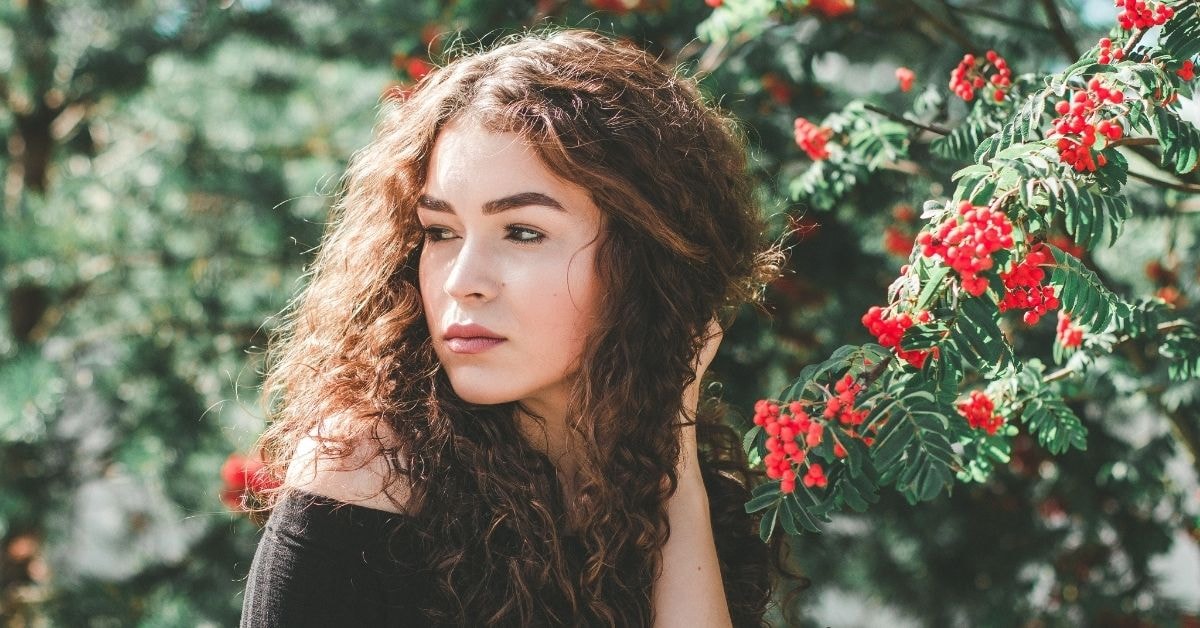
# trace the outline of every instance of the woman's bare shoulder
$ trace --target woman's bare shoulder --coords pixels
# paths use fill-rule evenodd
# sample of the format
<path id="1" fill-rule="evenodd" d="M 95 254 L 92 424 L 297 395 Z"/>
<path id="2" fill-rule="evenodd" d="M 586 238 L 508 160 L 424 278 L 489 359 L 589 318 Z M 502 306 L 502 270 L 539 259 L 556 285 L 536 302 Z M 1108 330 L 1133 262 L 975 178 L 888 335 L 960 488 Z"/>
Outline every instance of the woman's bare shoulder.
<path id="1" fill-rule="evenodd" d="M 338 458 L 327 452 L 320 451 L 318 438 L 311 433 L 299 442 L 286 474 L 286 482 L 299 489 L 348 503 L 396 513 L 403 513 L 409 494 L 401 476 L 394 479 L 387 485 L 389 462 L 380 449 L 380 443 L 373 439 L 363 439 L 355 443 L 352 453 L 344 458 Z"/>

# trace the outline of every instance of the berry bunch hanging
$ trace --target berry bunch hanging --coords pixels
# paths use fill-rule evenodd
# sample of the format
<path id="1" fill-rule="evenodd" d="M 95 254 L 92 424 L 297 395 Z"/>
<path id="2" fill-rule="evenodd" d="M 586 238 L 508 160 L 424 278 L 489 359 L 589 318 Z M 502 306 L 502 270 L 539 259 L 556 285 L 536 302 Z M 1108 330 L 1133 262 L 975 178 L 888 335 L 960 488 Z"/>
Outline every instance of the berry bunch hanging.
<path id="1" fill-rule="evenodd" d="M 991 94 L 996 103 L 1004 101 L 1012 83 L 1012 72 L 1005 59 L 992 49 L 985 54 L 986 63 L 970 53 L 966 53 L 956 68 L 952 71 L 949 86 L 952 92 L 968 102 L 974 99 L 977 91 L 985 89 L 990 84 L 993 90 Z M 991 73 L 986 73 L 990 67 Z"/>
<path id="2" fill-rule="evenodd" d="M 1080 327 L 1072 323 L 1072 319 L 1069 313 L 1064 311 L 1059 311 L 1056 334 L 1056 341 L 1063 347 L 1069 349 L 1078 348 L 1082 343 L 1084 330 Z"/>
<path id="3" fill-rule="evenodd" d="M 981 296 L 987 290 L 987 281 L 978 274 L 989 269 L 994 264 L 991 254 L 1001 249 L 1010 248 L 1013 244 L 1011 223 L 1003 212 L 986 206 L 975 207 L 968 201 L 964 201 L 959 205 L 958 215 L 948 219 L 936 227 L 934 232 L 922 232 L 916 240 L 922 247 L 922 254 L 926 257 L 939 257 L 959 274 L 962 288 L 973 296 Z"/>
<path id="4" fill-rule="evenodd" d="M 1004 418 L 995 412 L 994 402 L 984 392 L 976 390 L 971 392 L 967 400 L 957 406 L 959 412 L 967 421 L 971 428 L 984 430 L 990 435 L 994 435 L 1004 423 Z"/>
<path id="5" fill-rule="evenodd" d="M 1120 105 L 1125 101 L 1124 93 L 1118 89 L 1109 90 L 1099 78 L 1092 78 L 1085 89 L 1074 93 L 1070 100 L 1059 101 L 1055 106 L 1055 111 L 1061 115 L 1053 121 L 1052 136 L 1058 136 L 1057 147 L 1061 161 L 1079 172 L 1094 172 L 1098 166 L 1104 166 L 1107 160 L 1094 150 L 1098 134 L 1111 142 L 1122 138 L 1125 131 L 1118 120 L 1105 118 L 1104 104 Z"/>
<path id="6" fill-rule="evenodd" d="M 796 143 L 809 157 L 815 161 L 823 160 L 829 158 L 829 153 L 826 147 L 828 141 L 832 134 L 832 130 L 824 127 L 819 127 L 803 117 L 797 117 L 794 122 L 794 134 Z"/>
<path id="7" fill-rule="evenodd" d="M 1005 292 L 999 304 L 1000 312 L 1012 310 L 1027 310 L 1023 316 L 1024 323 L 1035 326 L 1044 314 L 1059 307 L 1059 302 L 1054 287 L 1042 283 L 1046 276 L 1042 266 L 1052 262 L 1052 256 L 1044 244 L 1037 244 L 1028 252 L 1024 258 L 1014 263 L 1009 271 L 1000 273 L 1005 287 Z"/>
<path id="8" fill-rule="evenodd" d="M 936 357 L 936 348 L 920 350 L 903 350 L 900 346 L 901 339 L 905 331 L 914 324 L 913 317 L 907 313 L 890 313 L 885 309 L 878 306 L 873 306 L 861 317 L 861 322 L 883 347 L 893 349 L 898 357 L 917 368 L 921 368 L 931 354 Z M 928 311 L 923 311 L 917 314 L 917 321 L 922 323 L 929 322 L 932 318 Z"/>
<path id="9" fill-rule="evenodd" d="M 1101 64 L 1108 64 L 1114 61 L 1119 61 L 1124 58 L 1124 50 L 1119 47 L 1113 50 L 1111 38 L 1106 37 L 1099 40 L 1099 49 L 1097 58 L 1097 62 Z"/>
<path id="10" fill-rule="evenodd" d="M 764 428 L 767 435 L 765 446 L 769 453 L 763 458 L 768 478 L 781 480 L 781 490 L 786 493 L 794 492 L 796 475 L 793 464 L 800 465 L 806 463 L 807 450 L 820 444 L 824 428 L 823 422 L 812 420 L 799 402 L 793 402 L 785 406 L 788 412 L 783 414 L 781 405 L 765 400 L 756 402 L 754 423 Z M 803 446 L 797 443 L 797 438 L 803 435 Z M 823 478 L 823 472 L 818 464 L 817 472 Z M 812 486 L 805 477 L 805 486 Z M 814 463 L 809 462 L 810 472 Z"/>
<path id="11" fill-rule="evenodd" d="M 1174 9 L 1162 3 L 1144 0 L 1115 0 L 1115 6 L 1121 10 L 1117 17 L 1118 23 L 1123 30 L 1144 29 L 1162 25 L 1174 15 Z"/>

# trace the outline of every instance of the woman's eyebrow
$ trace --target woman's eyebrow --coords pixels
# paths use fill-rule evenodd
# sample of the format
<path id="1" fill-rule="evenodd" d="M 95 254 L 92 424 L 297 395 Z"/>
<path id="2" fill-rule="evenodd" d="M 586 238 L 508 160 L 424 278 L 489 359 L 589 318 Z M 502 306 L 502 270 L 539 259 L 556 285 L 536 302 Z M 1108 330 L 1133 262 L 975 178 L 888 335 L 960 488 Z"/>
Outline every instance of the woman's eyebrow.
<path id="1" fill-rule="evenodd" d="M 555 199 L 545 194 L 537 192 L 523 192 L 487 202 L 483 205 L 483 215 L 491 215 L 512 209 L 528 206 L 542 206 L 563 212 L 567 211 L 562 204 Z M 454 213 L 453 207 L 447 202 L 433 197 L 427 194 L 422 194 L 417 200 L 417 207 L 437 212 Z"/>

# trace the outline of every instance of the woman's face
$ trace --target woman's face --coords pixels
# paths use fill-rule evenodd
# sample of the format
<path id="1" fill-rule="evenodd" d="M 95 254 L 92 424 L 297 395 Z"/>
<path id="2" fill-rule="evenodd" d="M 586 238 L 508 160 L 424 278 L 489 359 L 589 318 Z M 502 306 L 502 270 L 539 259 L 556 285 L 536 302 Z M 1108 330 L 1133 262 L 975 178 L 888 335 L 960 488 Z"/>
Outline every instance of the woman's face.
<path id="1" fill-rule="evenodd" d="M 586 190 L 555 177 L 517 134 L 491 132 L 470 121 L 455 121 L 445 127 L 436 140 L 429 165 L 427 181 L 416 210 L 426 235 L 419 262 L 420 291 L 434 349 L 456 393 L 469 403 L 490 404 L 519 401 L 538 414 L 560 412 L 565 406 L 569 382 L 596 314 L 599 288 L 593 264 L 601 226 L 601 214 Z"/>

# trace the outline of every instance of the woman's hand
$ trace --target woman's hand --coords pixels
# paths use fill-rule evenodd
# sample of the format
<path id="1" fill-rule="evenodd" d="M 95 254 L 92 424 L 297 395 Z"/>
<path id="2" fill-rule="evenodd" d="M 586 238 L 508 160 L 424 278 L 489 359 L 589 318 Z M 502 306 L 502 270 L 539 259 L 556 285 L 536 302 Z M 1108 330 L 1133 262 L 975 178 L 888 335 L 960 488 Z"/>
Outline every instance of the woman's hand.
<path id="1" fill-rule="evenodd" d="M 667 510 L 671 533 L 662 549 L 663 569 L 653 588 L 653 603 L 655 611 L 654 628 L 731 628 L 732 624 L 726 598 L 711 522 L 710 506 L 698 463 L 696 431 L 693 424 L 681 428 L 681 447 L 677 491 L 668 499 Z M 696 380 L 685 389 L 681 421 L 688 422 L 694 420 L 700 392 L 700 382 L 716 353 L 722 338 L 722 330 L 714 318 L 705 332 L 705 343 L 694 364 Z"/>
<path id="2" fill-rule="evenodd" d="M 681 421 L 690 422 L 694 420 L 698 406 L 701 382 L 718 349 L 723 337 L 723 331 L 715 317 L 709 323 L 705 332 L 706 341 L 694 364 L 695 380 L 687 386 L 684 392 Z M 681 479 L 692 476 L 699 479 L 698 450 L 695 425 L 686 425 L 681 428 L 681 452 L 678 470 Z"/>

